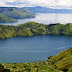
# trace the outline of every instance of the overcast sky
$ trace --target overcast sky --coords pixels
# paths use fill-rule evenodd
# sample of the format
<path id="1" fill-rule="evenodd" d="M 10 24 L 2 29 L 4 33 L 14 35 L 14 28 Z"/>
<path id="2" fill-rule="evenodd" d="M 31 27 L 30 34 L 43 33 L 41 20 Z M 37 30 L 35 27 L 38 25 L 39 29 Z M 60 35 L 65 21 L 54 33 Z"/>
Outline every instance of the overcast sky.
<path id="1" fill-rule="evenodd" d="M 72 9 L 72 0 L 0 0 L 0 7 L 26 7 L 39 6 L 52 8 L 59 9 Z"/>

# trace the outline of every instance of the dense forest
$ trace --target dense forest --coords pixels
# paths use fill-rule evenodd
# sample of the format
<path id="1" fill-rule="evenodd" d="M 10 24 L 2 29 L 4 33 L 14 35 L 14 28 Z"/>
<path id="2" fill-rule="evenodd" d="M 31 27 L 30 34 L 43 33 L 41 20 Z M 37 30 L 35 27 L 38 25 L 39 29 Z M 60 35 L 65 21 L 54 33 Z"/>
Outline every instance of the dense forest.
<path id="1" fill-rule="evenodd" d="M 72 47 L 70 47 L 70 48 L 64 51 L 63 51 L 55 56 L 51 56 L 47 58 L 49 59 L 45 61 L 36 62 L 28 63 L 4 63 L 0 64 L 0 72 L 72 72 Z"/>
<path id="2" fill-rule="evenodd" d="M 8 38 L 16 36 L 29 36 L 42 35 L 50 34 L 61 35 L 72 35 L 72 24 L 67 24 L 65 25 L 57 23 L 58 24 L 53 24 L 47 25 L 41 24 L 34 22 L 27 22 L 29 23 L 21 24 L 16 26 L 8 25 L 0 25 L 0 39 Z"/>

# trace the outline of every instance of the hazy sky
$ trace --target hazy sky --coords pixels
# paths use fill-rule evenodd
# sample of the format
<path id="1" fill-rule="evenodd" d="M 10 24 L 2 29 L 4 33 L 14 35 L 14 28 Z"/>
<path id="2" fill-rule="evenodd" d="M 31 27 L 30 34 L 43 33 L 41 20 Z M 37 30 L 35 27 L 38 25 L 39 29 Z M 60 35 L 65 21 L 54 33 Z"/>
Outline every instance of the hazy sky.
<path id="1" fill-rule="evenodd" d="M 66 9 L 70 9 L 71 8 L 72 10 L 72 0 L 0 0 L 0 7 L 23 7 L 36 6 L 40 6 L 47 7 L 61 9 L 59 8 Z"/>

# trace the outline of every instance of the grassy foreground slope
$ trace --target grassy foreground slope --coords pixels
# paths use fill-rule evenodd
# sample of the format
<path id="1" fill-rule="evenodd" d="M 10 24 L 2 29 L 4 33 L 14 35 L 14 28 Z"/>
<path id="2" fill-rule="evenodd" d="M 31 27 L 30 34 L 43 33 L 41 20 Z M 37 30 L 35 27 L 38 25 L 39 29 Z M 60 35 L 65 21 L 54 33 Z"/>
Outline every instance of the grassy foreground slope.
<path id="1" fill-rule="evenodd" d="M 27 63 L 2 63 L 2 67 L 3 65 L 5 70 L 6 69 L 11 70 L 7 72 L 60 72 L 59 70 L 53 69 L 55 68 L 48 64 L 48 61 L 41 61 L 43 62 L 39 62 Z"/>
<path id="2" fill-rule="evenodd" d="M 10 18 L 1 14 L 0 15 L 0 23 L 7 23 L 12 22 L 16 22 L 18 21 L 12 18 Z"/>
<path id="3" fill-rule="evenodd" d="M 55 56 L 54 56 L 49 59 L 50 63 L 54 64 L 56 67 L 56 69 L 63 70 L 61 71 L 68 72 L 72 72 L 72 48 L 70 48 L 68 49 L 64 51 L 63 51 Z"/>
<path id="4" fill-rule="evenodd" d="M 9 38 L 15 36 L 29 36 L 42 35 L 50 34 L 61 35 L 72 35 L 72 24 L 67 24 L 65 25 L 57 23 L 58 24 L 53 24 L 47 25 L 41 24 L 34 22 L 27 22 L 29 23 L 21 24 L 16 26 L 6 25 L 0 25 L 0 39 L 5 38 Z"/>
<path id="5" fill-rule="evenodd" d="M 37 62 L 25 63 L 4 63 L 0 64 L 0 70 L 3 70 L 5 72 L 4 70 L 6 70 L 6 72 L 72 72 L 72 49 L 70 46 L 70 48 L 64 51 L 63 51 L 55 56 L 51 56 L 47 58 L 49 59 L 46 61 Z"/>

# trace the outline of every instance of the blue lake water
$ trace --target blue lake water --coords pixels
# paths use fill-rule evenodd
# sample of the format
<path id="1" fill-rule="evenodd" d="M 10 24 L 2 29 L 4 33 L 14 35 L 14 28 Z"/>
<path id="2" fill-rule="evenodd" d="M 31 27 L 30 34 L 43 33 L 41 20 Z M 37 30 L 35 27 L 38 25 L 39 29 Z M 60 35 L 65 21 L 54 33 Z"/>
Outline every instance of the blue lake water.
<path id="1" fill-rule="evenodd" d="M 2 39 L 4 40 L 0 39 L 0 63 L 19 63 L 30 62 L 41 61 L 48 60 L 46 59 L 50 56 L 53 56 L 66 49 L 72 46 L 72 37 L 70 36 L 56 35 L 37 35 L 39 36 L 27 37 L 15 37 L 7 39 Z"/>
<path id="2" fill-rule="evenodd" d="M 66 49 L 70 47 L 71 45 L 72 47 L 72 37 L 70 36 L 65 36 L 61 35 L 63 36 L 59 35 L 61 36 L 51 35 L 43 35 L 45 36 L 37 35 L 39 36 L 27 37 L 15 37 L 8 39 L 1 40 L 0 38 L 0 63 L 18 63 L 19 61 L 19 63 L 23 62 L 21 63 L 27 62 L 31 62 L 40 61 L 47 60 L 48 56 L 53 56 Z M 40 23 L 47 24 L 47 25 L 51 23 L 60 23 L 64 24 L 68 23 L 72 23 L 72 14 L 64 14 L 48 13 L 38 13 L 37 15 L 36 13 L 36 18 L 23 19 L 19 19 L 18 22 L 14 23 L 0 23 L 1 24 L 12 25 L 16 25 L 25 23 L 30 21 L 34 21 Z"/>
<path id="3" fill-rule="evenodd" d="M 32 21 L 45 24 L 47 25 L 51 23 L 60 23 L 64 24 L 68 23 L 72 23 L 72 14 L 68 14 L 67 12 L 67 14 L 61 13 L 62 14 L 58 13 L 38 13 L 34 16 L 37 18 L 33 18 L 23 19 L 18 19 L 18 22 L 14 23 L 0 23 L 1 24 L 9 25 L 13 25 L 24 24 L 24 23 Z"/>

